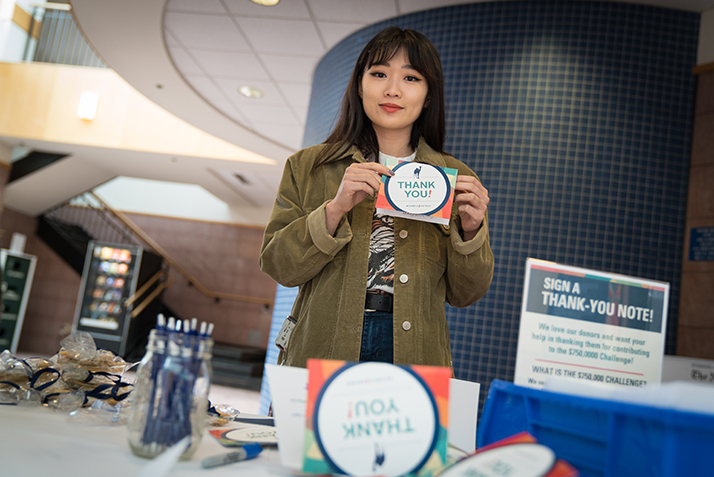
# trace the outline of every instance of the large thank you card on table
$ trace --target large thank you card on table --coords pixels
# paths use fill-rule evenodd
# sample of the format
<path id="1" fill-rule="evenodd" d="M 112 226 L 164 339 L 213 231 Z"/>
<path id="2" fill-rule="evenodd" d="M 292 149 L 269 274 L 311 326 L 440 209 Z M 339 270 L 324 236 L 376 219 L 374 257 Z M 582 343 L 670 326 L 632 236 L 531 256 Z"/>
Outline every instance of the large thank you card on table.
<path id="1" fill-rule="evenodd" d="M 430 366 L 400 366 L 377 362 L 355 363 L 327 360 L 308 360 L 308 390 L 304 450 L 303 471 L 317 474 L 334 473 L 363 476 L 368 475 L 395 476 L 408 475 L 431 476 L 433 472 L 442 469 L 446 461 L 450 369 Z"/>

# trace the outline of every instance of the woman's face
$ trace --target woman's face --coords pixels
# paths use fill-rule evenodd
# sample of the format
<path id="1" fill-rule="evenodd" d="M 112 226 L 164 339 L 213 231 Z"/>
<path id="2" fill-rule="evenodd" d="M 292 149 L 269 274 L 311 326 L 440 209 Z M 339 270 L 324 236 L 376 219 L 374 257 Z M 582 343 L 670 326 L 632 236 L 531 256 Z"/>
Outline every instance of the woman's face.
<path id="1" fill-rule="evenodd" d="M 411 66 L 404 50 L 400 50 L 394 57 L 382 64 L 374 64 L 364 72 L 360 86 L 360 94 L 365 112 L 371 121 L 378 138 L 404 134 L 408 143 L 413 123 L 417 120 L 425 104 L 428 92 L 428 86 L 424 77 Z"/>

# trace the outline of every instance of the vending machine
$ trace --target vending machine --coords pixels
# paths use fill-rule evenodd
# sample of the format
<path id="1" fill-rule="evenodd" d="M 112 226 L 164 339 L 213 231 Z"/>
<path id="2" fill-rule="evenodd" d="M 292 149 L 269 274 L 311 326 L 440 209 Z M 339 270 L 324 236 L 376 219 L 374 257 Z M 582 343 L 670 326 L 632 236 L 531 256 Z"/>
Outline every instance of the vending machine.
<path id="1" fill-rule="evenodd" d="M 148 253 L 138 246 L 91 241 L 88 245 L 73 326 L 73 332 L 87 332 L 93 337 L 97 347 L 111 350 L 121 356 L 125 355 L 136 341 L 141 341 L 144 329 L 147 334 L 151 325 L 144 322 L 153 318 L 140 315 L 132 320 L 131 313 L 135 302 L 128 302 L 140 286 L 161 269 L 161 258 L 153 253 Z"/>

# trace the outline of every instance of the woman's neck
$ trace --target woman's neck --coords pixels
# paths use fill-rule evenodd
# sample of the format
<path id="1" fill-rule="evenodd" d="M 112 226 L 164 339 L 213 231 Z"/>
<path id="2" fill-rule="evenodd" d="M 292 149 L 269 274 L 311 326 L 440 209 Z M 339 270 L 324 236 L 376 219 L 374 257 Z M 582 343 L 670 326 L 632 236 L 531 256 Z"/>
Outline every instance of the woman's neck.
<path id="1" fill-rule="evenodd" d="M 377 132 L 377 136 L 379 151 L 390 156 L 397 157 L 406 157 L 412 154 L 413 150 L 410 143 L 410 133 L 406 134 L 386 134 Z"/>

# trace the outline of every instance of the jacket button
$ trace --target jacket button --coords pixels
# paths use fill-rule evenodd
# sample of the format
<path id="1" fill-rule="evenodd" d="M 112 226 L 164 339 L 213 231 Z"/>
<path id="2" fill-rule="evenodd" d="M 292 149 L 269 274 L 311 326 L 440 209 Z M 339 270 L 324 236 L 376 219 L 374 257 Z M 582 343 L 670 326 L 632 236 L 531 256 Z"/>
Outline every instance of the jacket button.
<path id="1" fill-rule="evenodd" d="M 408 321 L 404 321 L 402 325 L 403 330 L 405 331 L 409 331 L 411 328 L 411 323 Z"/>
<path id="2" fill-rule="evenodd" d="M 400 238 L 405 239 L 408 237 L 408 231 L 406 230 L 401 230 L 399 233 Z"/>
<path id="3" fill-rule="evenodd" d="M 404 274 L 403 274 L 399 277 L 399 281 L 403 284 L 407 283 L 409 279 L 408 275 Z"/>

